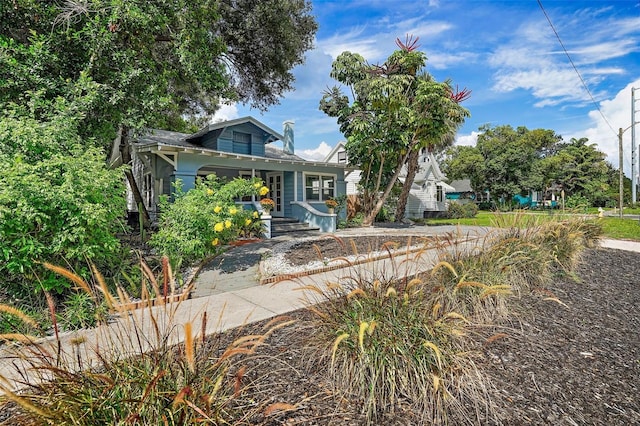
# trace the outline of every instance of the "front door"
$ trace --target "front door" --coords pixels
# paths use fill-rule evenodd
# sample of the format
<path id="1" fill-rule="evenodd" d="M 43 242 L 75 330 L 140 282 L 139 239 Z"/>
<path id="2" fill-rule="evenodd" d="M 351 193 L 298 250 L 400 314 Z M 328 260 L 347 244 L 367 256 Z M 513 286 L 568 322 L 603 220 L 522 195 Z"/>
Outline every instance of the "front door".
<path id="1" fill-rule="evenodd" d="M 270 192 L 269 192 L 268 196 L 274 200 L 275 206 L 271 213 L 273 217 L 274 216 L 283 217 L 283 173 L 267 173 L 266 178 L 267 182 L 267 186 Z"/>

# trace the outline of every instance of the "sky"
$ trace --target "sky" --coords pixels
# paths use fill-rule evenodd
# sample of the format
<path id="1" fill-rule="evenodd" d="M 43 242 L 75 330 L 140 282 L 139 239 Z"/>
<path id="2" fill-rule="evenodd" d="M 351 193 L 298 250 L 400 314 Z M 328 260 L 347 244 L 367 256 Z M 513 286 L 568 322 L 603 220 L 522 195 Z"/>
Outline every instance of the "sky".
<path id="1" fill-rule="evenodd" d="M 318 105 L 324 90 L 339 84 L 329 76 L 333 60 L 344 51 L 359 53 L 371 64 L 382 63 L 397 48 L 395 41 L 410 35 L 419 38 L 419 47 L 427 56 L 427 71 L 439 81 L 450 79 L 455 87 L 471 89 L 472 95 L 463 105 L 472 113 L 458 132 L 456 145 L 474 145 L 479 127 L 486 125 L 552 129 L 567 141 L 574 138 L 586 137 L 607 155 L 607 161 L 618 168 L 618 129 L 631 126 L 631 89 L 636 88 L 636 121 L 640 121 L 640 0 L 579 1 L 523 0 L 501 1 L 475 0 L 366 0 L 344 1 L 312 0 L 313 12 L 319 26 L 313 50 L 307 51 L 305 64 L 294 68 L 295 90 L 286 93 L 280 104 L 263 113 L 242 104 L 225 106 L 216 114 L 216 119 L 231 119 L 250 115 L 277 131 L 281 131 L 284 120 L 295 121 L 295 154 L 310 160 L 322 160 L 337 143 L 344 140 L 334 119 L 319 111 Z M 624 133 L 624 171 L 630 177 L 631 161 L 631 129 Z M 640 123 L 636 127 L 636 142 L 640 146 Z"/>

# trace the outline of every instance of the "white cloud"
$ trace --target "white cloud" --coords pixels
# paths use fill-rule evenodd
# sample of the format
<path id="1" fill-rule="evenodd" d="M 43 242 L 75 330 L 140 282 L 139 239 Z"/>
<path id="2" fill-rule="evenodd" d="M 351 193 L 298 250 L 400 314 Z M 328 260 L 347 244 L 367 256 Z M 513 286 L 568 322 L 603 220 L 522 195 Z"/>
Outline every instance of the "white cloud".
<path id="1" fill-rule="evenodd" d="M 378 39 L 374 36 L 368 35 L 365 37 L 361 36 L 365 33 L 365 27 L 357 27 L 345 33 L 340 33 L 326 39 L 318 41 L 317 46 L 323 53 L 330 55 L 334 59 L 338 57 L 342 52 L 347 51 L 360 54 L 365 58 L 369 60 L 375 60 L 384 55 L 385 50 L 380 47 Z"/>
<path id="2" fill-rule="evenodd" d="M 459 64 L 472 63 L 480 56 L 476 53 L 470 52 L 459 52 L 455 53 L 443 52 L 434 52 L 428 55 L 427 68 L 433 68 L 431 69 L 445 70 Z"/>
<path id="3" fill-rule="evenodd" d="M 331 56 L 319 49 L 315 49 L 305 54 L 305 62 L 304 66 L 299 66 L 294 69 L 294 75 L 296 80 L 294 84 L 295 90 L 286 94 L 286 98 L 290 100 L 313 100 L 317 102 L 321 99 L 323 90 L 336 84 L 336 83 L 330 76 L 332 60 Z"/>
<path id="4" fill-rule="evenodd" d="M 234 103 L 230 104 L 224 104 L 220 105 L 220 109 L 211 117 L 210 122 L 212 123 L 216 123 L 235 119 L 239 118 L 239 114 L 237 104 Z"/>
<path id="5" fill-rule="evenodd" d="M 498 92 L 508 92 L 520 89 L 525 89 L 531 91 L 534 97 L 540 100 L 534 104 L 538 107 L 557 105 L 568 102 L 574 102 L 583 103 L 591 100 L 588 93 L 584 88 L 579 79 L 573 70 L 569 68 L 562 69 L 556 68 L 551 68 L 547 69 L 536 69 L 505 73 L 496 75 L 496 82 L 493 89 Z M 596 83 L 601 78 L 591 77 L 592 78 L 585 77 L 587 84 L 592 83 Z M 597 98 L 603 95 L 591 92 Z"/>
<path id="6" fill-rule="evenodd" d="M 319 146 L 313 149 L 306 149 L 295 153 L 306 160 L 315 161 L 323 161 L 326 157 L 331 151 L 332 147 L 323 141 L 319 145 Z"/>
<path id="7" fill-rule="evenodd" d="M 587 102 L 591 100 L 553 32 L 545 20 L 538 16 L 525 21 L 514 31 L 510 40 L 495 49 L 488 62 L 491 67 L 495 69 L 493 89 L 500 94 L 521 89 L 529 91 L 539 101 L 533 104 L 537 107 L 552 106 L 566 103 Z M 617 64 L 612 65 L 611 60 L 639 50 L 636 34 L 640 33 L 640 18 L 625 19 L 621 28 L 614 16 L 604 20 L 601 15 L 602 10 L 583 9 L 568 15 L 552 15 L 552 21 L 579 72 L 596 99 L 602 99 L 607 95 L 602 92 L 598 93 L 595 87 L 604 81 L 608 75 L 620 75 L 626 71 Z"/>
<path id="8" fill-rule="evenodd" d="M 387 17 L 378 21 L 371 21 L 365 26 L 359 26 L 352 29 L 318 41 L 317 48 L 324 53 L 330 55 L 334 60 L 341 52 L 348 51 L 362 55 L 367 61 L 374 63 L 382 61 L 397 48 L 395 42 L 398 37 L 403 43 L 407 35 L 420 38 L 418 44 L 424 49 L 425 43 L 452 29 L 453 25 L 445 21 L 426 20 L 426 15 L 418 15 L 407 19 L 396 21 L 391 20 Z"/>
<path id="9" fill-rule="evenodd" d="M 475 146 L 477 141 L 477 138 L 480 133 L 476 131 L 472 131 L 470 134 L 464 135 L 458 135 L 455 140 L 455 145 L 460 146 Z"/>
<path id="10" fill-rule="evenodd" d="M 631 87 L 640 88 L 640 79 L 637 79 L 618 92 L 614 98 L 600 102 L 600 109 L 607 120 L 606 122 L 597 110 L 589 111 L 589 117 L 592 121 L 592 127 L 569 136 L 564 139 L 587 137 L 591 143 L 596 143 L 601 151 L 607 155 L 607 159 L 614 167 L 618 168 L 619 160 L 618 139 L 617 135 L 619 128 L 625 129 L 631 125 Z M 623 167 L 626 175 L 630 177 L 631 165 L 631 131 L 627 130 L 623 135 Z M 635 94 L 636 102 L 636 121 L 640 121 L 640 90 L 636 90 Z M 636 128 L 636 145 L 640 144 L 640 123 Z M 636 159 L 638 154 L 636 151 Z"/>

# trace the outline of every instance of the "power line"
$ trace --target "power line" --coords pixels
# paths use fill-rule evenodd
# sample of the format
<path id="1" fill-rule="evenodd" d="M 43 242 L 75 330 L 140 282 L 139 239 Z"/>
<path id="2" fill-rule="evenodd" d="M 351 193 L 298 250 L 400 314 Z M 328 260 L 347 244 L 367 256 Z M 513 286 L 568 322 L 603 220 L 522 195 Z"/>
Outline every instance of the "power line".
<path id="1" fill-rule="evenodd" d="M 569 53 L 565 47 L 549 16 L 548 15 L 541 2 L 541 0 L 537 0 L 538 4 L 546 18 L 557 39 L 568 59 L 571 65 L 578 76 L 583 86 L 587 92 L 592 102 L 598 111 L 605 122 L 617 138 L 617 133 L 607 119 L 600 108 L 598 104 L 595 100 L 585 81 L 574 63 Z"/>

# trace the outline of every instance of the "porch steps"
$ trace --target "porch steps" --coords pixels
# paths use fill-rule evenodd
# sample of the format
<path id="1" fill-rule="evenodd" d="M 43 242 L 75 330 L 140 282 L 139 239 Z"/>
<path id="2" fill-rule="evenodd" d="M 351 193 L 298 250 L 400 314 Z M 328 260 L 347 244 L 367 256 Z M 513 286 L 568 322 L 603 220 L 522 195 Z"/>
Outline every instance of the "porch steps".
<path id="1" fill-rule="evenodd" d="M 287 218 L 273 217 L 271 223 L 271 233 L 272 237 L 294 234 L 309 234 L 320 231 L 318 227 L 310 227 L 308 224 L 299 222 L 297 219 L 291 218 Z"/>

